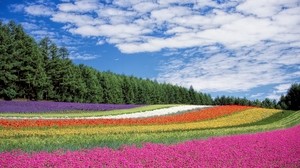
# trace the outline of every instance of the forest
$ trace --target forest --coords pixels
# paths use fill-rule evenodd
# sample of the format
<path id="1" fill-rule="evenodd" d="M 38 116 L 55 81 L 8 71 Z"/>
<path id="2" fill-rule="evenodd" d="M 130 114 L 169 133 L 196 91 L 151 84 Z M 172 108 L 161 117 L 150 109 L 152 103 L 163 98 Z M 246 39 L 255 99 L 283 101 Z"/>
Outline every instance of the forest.
<path id="1" fill-rule="evenodd" d="M 46 100 L 72 102 L 109 103 L 114 104 L 196 104 L 219 105 L 234 104 L 256 106 L 270 108 L 295 109 L 299 108 L 299 100 L 300 84 L 293 84 L 288 92 L 286 96 L 282 96 L 279 102 L 267 98 L 263 101 L 255 100 L 249 100 L 245 98 L 240 98 L 221 96 L 214 99 L 208 94 L 195 91 L 192 86 L 189 89 L 184 87 L 135 77 L 117 74 L 110 72 L 102 72 L 82 64 L 76 65 L 69 58 L 69 53 L 66 47 L 57 46 L 50 38 L 46 37 L 37 42 L 34 38 L 27 34 L 21 25 L 11 21 L 5 24 L 0 20 L 0 99 L 10 100 L 15 99 Z"/>

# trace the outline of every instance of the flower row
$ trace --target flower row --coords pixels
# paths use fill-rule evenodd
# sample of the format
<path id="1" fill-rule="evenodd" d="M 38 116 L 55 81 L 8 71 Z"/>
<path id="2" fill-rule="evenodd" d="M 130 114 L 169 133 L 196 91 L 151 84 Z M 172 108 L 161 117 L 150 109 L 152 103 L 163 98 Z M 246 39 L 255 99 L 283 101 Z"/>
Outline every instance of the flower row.
<path id="1" fill-rule="evenodd" d="M 238 126 L 214 128 L 189 130 L 190 131 L 182 130 L 177 130 L 165 132 L 129 132 L 109 134 L 77 134 L 55 135 L 24 136 L 4 137 L 0 138 L 0 151 L 10 151 L 16 149 L 20 149 L 28 151 L 43 151 L 41 150 L 52 151 L 63 149 L 78 150 L 84 148 L 103 147 L 118 148 L 123 145 L 128 144 L 133 145 L 131 144 L 141 145 L 146 142 L 161 143 L 176 143 L 188 140 L 195 139 L 228 135 L 249 133 L 254 132 L 259 132 L 268 130 L 281 129 L 287 128 L 295 125 L 300 124 L 300 113 L 292 111 L 283 111 L 261 120 L 244 125 L 238 125 Z"/>
<path id="2" fill-rule="evenodd" d="M 98 148 L 75 151 L 58 151 L 50 153 L 46 152 L 41 152 L 27 153 L 20 151 L 6 152 L 0 153 L 0 167 L 5 167 L 9 168 L 16 167 L 300 167 L 300 145 L 299 141 L 300 137 L 300 126 L 295 127 L 283 130 L 262 133 L 207 139 L 209 140 L 195 140 L 173 145 L 153 144 L 149 143 L 144 145 L 140 148 L 133 146 L 125 146 L 117 150 L 106 148 Z"/>
<path id="3" fill-rule="evenodd" d="M 144 105 L 146 106 L 142 106 L 124 109 L 117 109 L 105 111 L 97 111 L 77 110 L 58 111 L 54 111 L 50 113 L 46 112 L 26 113 L 18 113 L 10 112 L 0 113 L 0 118 L 13 119 L 35 119 L 39 118 L 43 119 L 58 118 L 56 119 L 65 118 L 73 118 L 92 117 L 109 116 L 113 115 L 117 115 L 135 113 L 139 112 L 148 111 L 159 109 L 167 108 L 172 107 L 177 105 Z"/>
<path id="4" fill-rule="evenodd" d="M 281 112 L 280 110 L 272 109 L 252 108 L 241 112 L 218 118 L 211 120 L 203 121 L 199 121 L 184 123 L 177 123 L 161 125 L 144 125 L 122 126 L 106 126 L 84 127 L 74 127 L 60 128 L 38 129 L 16 129 L 18 130 L 10 129 L 6 129 L 0 130 L 0 137 L 29 136 L 46 136 L 65 135 L 88 134 L 86 135 L 100 134 L 123 133 L 129 133 L 152 132 L 160 132 L 180 130 L 190 130 L 201 129 L 216 128 L 236 126 L 244 124 L 252 123 L 263 119 L 275 114 Z"/>
<path id="5" fill-rule="evenodd" d="M 176 106 L 168 108 L 162 109 L 158 109 L 150 111 L 141 112 L 128 114 L 124 114 L 111 116 L 106 116 L 100 117 L 98 118 L 107 119 L 120 119 L 133 118 L 137 118 L 152 117 L 165 115 L 177 113 L 181 112 L 190 111 L 192 110 L 206 108 L 211 107 L 213 106 L 199 105 L 178 105 L 180 106 Z"/>
<path id="6" fill-rule="evenodd" d="M 40 101 L 1 101 L 0 99 L 0 112 L 4 112 L 9 113 L 14 112 L 21 113 L 25 113 L 46 112 L 60 111 L 73 110 L 85 110 L 102 111 L 118 109 L 126 109 L 135 107 L 139 107 L 140 105 L 117 104 L 104 104 L 84 103 L 78 103 L 60 102 Z"/>
<path id="7" fill-rule="evenodd" d="M 0 126 L 5 127 L 19 128 L 28 127 L 43 127 L 56 126 L 60 127 L 73 126 L 85 126 L 108 125 L 139 125 L 162 124 L 180 123 L 187 122 L 192 122 L 205 120 L 212 119 L 239 112 L 243 110 L 249 109 L 252 107 L 242 106 L 218 106 L 207 108 L 203 108 L 207 106 L 197 106 L 197 108 L 202 107 L 201 109 L 197 109 L 189 112 L 170 115 L 163 115 L 161 114 L 165 114 L 164 110 L 168 111 L 168 109 L 176 109 L 175 107 L 159 109 L 160 110 L 152 110 L 155 111 L 160 111 L 161 116 L 159 116 L 148 118 L 120 119 L 70 119 L 48 120 L 43 119 L 29 120 L 18 120 L 0 119 Z M 136 113 L 132 113 L 133 115 Z"/>

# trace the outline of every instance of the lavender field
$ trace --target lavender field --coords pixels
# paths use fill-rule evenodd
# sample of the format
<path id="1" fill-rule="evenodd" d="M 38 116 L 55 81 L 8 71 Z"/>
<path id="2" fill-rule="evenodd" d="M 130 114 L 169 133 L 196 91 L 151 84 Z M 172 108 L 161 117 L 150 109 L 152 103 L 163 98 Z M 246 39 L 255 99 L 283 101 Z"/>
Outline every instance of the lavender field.
<path id="1" fill-rule="evenodd" d="M 122 104 L 107 104 L 85 103 L 78 103 L 62 102 L 40 101 L 1 101 L 0 99 L 0 113 L 36 113 L 47 112 L 68 111 L 77 111 L 75 110 L 81 111 L 79 110 L 86 111 L 104 111 L 120 109 L 127 109 L 141 106 L 142 105 Z"/>

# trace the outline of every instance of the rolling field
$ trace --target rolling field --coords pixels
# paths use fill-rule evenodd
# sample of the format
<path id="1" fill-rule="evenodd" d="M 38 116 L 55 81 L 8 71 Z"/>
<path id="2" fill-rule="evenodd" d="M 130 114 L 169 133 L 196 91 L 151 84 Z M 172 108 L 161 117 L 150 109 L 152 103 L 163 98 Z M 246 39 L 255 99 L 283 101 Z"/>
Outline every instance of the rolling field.
<path id="1" fill-rule="evenodd" d="M 104 111 L 100 109 L 86 109 L 82 104 L 80 109 L 67 109 L 71 106 L 60 109 L 52 109 L 47 107 L 48 111 L 44 112 L 33 109 L 25 104 L 26 110 L 20 111 L 7 108 L 3 102 L 0 111 L 0 167 L 137 167 L 300 167 L 300 111 L 289 111 L 232 105 L 228 106 L 170 105 L 130 106 L 126 105 L 115 107 L 111 104 L 110 108 Z"/>

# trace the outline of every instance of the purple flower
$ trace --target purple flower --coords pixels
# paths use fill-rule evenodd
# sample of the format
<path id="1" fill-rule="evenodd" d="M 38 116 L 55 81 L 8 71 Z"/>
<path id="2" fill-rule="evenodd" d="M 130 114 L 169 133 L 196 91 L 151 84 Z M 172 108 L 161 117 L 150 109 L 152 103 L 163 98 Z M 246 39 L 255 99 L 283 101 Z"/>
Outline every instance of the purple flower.
<path id="1" fill-rule="evenodd" d="M 47 112 L 56 111 L 77 110 L 98 111 L 104 111 L 118 109 L 125 109 L 132 108 L 140 106 L 140 105 L 119 104 L 105 104 L 85 103 L 77 103 L 61 102 L 41 101 L 0 101 L 0 113 L 7 112 L 27 113 L 28 112 Z"/>

